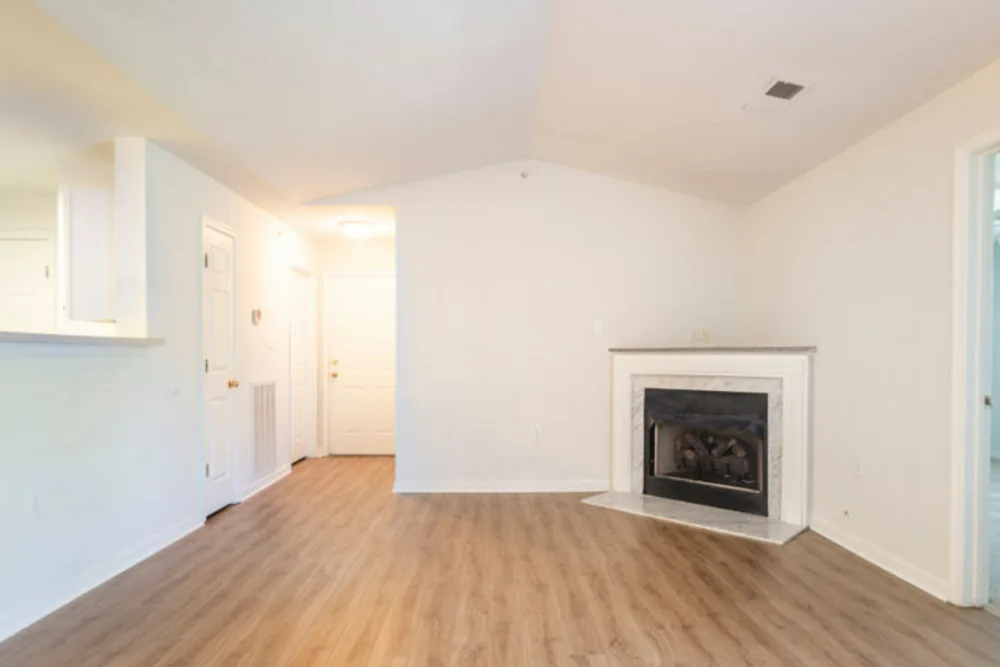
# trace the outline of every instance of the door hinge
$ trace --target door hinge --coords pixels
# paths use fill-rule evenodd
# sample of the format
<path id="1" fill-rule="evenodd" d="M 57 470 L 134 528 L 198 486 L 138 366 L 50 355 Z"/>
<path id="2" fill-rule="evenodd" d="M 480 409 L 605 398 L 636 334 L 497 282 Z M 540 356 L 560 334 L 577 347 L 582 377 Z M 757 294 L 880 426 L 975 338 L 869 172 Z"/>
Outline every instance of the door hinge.
<path id="1" fill-rule="evenodd" d="M 206 478 L 210 477 L 210 467 L 208 463 L 206 463 L 205 466 L 205 474 Z"/>
<path id="2" fill-rule="evenodd" d="M 48 265 L 46 265 L 45 270 L 45 275 L 46 279 L 49 279 L 50 277 L 50 266 Z"/>
<path id="3" fill-rule="evenodd" d="M 209 257 L 208 253 L 204 253 L 204 268 L 208 268 L 209 266 Z"/>
<path id="4" fill-rule="evenodd" d="M 209 360 L 206 358 L 204 361 L 204 365 L 205 373 L 208 373 L 209 371 Z"/>

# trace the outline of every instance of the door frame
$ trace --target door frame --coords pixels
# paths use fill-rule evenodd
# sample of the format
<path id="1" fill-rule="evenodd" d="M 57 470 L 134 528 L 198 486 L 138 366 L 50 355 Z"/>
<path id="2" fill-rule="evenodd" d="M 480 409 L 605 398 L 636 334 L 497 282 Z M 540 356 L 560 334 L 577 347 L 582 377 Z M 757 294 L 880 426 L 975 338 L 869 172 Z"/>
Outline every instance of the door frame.
<path id="1" fill-rule="evenodd" d="M 329 406 L 330 394 L 327 380 L 331 355 L 328 332 L 327 291 L 328 281 L 333 278 L 370 277 L 390 278 L 395 280 L 395 295 L 394 312 L 396 324 L 396 348 L 394 356 L 394 371 L 398 374 L 399 317 L 398 302 L 399 285 L 397 273 L 389 271 L 366 272 L 362 271 L 339 271 L 334 269 L 322 271 L 319 298 L 318 319 L 321 323 L 320 332 L 322 339 L 319 347 L 322 351 L 322 358 L 319 363 L 319 393 L 321 405 L 320 415 L 321 419 L 317 433 L 317 456 L 330 456 L 329 437 L 329 421 L 330 413 Z M 398 416 L 398 390 L 397 392 L 395 409 Z M 398 432 L 394 438 L 398 445 Z"/>
<path id="2" fill-rule="evenodd" d="M 239 237 L 232 227 L 207 215 L 202 215 L 201 235 L 201 244 L 198 256 L 199 311 L 198 315 L 199 329 L 199 367 L 205 358 L 204 333 L 204 267 L 203 263 L 204 231 L 207 228 L 231 238 L 233 242 L 232 273 L 232 349 L 232 365 L 235 375 L 241 375 L 240 363 L 237 309 L 238 291 L 238 275 Z M 230 454 L 230 464 L 232 472 L 232 504 L 239 503 L 240 475 L 243 468 L 239 454 L 242 450 L 240 422 L 242 393 L 236 387 L 233 399 L 233 444 Z M 199 421 L 202 437 L 202 468 L 209 464 L 204 442 L 206 422 L 204 373 L 199 386 Z M 202 474 L 202 514 L 206 515 L 206 506 L 208 483 L 208 478 Z"/>
<path id="3" fill-rule="evenodd" d="M 994 256 L 995 159 L 1000 149 L 1000 127 L 959 147 L 955 154 L 955 203 L 953 233 L 952 401 L 951 409 L 952 427 L 951 513 L 949 601 L 960 606 L 984 606 L 989 596 L 989 539 L 988 508 L 991 424 L 985 397 L 1000 388 L 992 387 Z"/>
<path id="4" fill-rule="evenodd" d="M 306 368 L 307 374 L 311 369 L 316 390 L 313 397 L 313 405 L 309 415 L 314 423 L 312 444 L 306 447 L 305 458 L 312 458 L 326 454 L 320 452 L 320 429 L 318 404 L 322 393 L 321 384 L 321 365 L 317 358 L 321 352 L 325 355 L 325 342 L 323 346 L 317 344 L 313 346 L 313 364 Z M 311 331 L 314 342 L 319 333 L 319 290 L 316 284 L 316 275 L 312 269 L 293 263 L 289 270 L 292 277 L 298 276 L 309 279 L 310 292 L 307 296 L 307 302 L 312 304 L 307 315 L 307 330 Z M 289 384 L 288 401 L 288 463 L 295 463 L 292 459 L 292 446 L 294 431 L 293 414 L 293 402 L 294 383 L 292 377 L 293 368 L 292 357 L 292 315 L 289 311 L 288 324 L 288 380 Z M 290 294 L 289 304 L 295 304 Z M 294 285 L 294 279 L 289 283 Z"/>

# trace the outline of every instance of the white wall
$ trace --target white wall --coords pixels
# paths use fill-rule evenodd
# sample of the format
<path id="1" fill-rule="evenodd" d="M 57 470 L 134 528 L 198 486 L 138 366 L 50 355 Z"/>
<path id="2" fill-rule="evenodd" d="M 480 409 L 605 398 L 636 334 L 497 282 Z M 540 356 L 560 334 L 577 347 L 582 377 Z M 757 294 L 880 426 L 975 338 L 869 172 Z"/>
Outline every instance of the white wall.
<path id="1" fill-rule="evenodd" d="M 814 527 L 881 564 L 942 597 L 946 593 L 950 507 L 950 430 L 952 279 L 951 251 L 956 146 L 1000 125 L 1000 61 L 885 128 L 752 207 L 745 237 L 750 281 L 748 339 L 818 346 L 815 378 Z"/>
<path id="2" fill-rule="evenodd" d="M 58 197 L 56 189 L 13 189 L 5 188 L 0 190 L 0 231 L 19 231 L 42 232 L 50 234 L 55 238 L 57 232 L 58 210 Z"/>
<path id="3" fill-rule="evenodd" d="M 318 260 L 322 272 L 346 274 L 396 274 L 396 241 L 394 237 L 377 237 L 365 239 L 352 239 L 348 238 L 327 240 L 318 246 Z"/>
<path id="4" fill-rule="evenodd" d="M 398 295 L 397 482 L 398 490 L 562 490 L 607 488 L 609 481 L 609 346 L 689 344 L 693 328 L 708 327 L 716 340 L 733 340 L 738 320 L 733 308 L 741 281 L 736 211 L 721 205 L 538 162 L 513 162 L 365 194 L 365 203 L 397 206 Z M 603 323 L 603 334 L 593 333 L 596 318 Z M 534 439 L 535 425 L 542 427 L 539 440 Z"/>
<path id="5" fill-rule="evenodd" d="M 148 161 L 151 185 L 148 196 L 150 284 L 158 275 L 169 282 L 172 290 L 196 294 L 186 304 L 182 318 L 175 313 L 154 313 L 150 305 L 149 329 L 152 335 L 169 328 L 175 340 L 181 340 L 196 363 L 199 388 L 202 369 L 200 314 L 201 310 L 200 268 L 202 264 L 201 223 L 203 215 L 232 228 L 236 236 L 236 348 L 238 375 L 242 385 L 239 397 L 239 416 L 248 426 L 252 407 L 251 384 L 276 380 L 278 455 L 279 466 L 286 469 L 289 461 L 289 329 L 288 308 L 293 300 L 288 297 L 292 266 L 316 272 L 315 246 L 284 224 L 153 143 Z M 268 480 L 252 479 L 250 428 L 238 430 L 241 458 L 236 461 L 239 496 L 249 493 Z M 250 312 L 258 308 L 264 312 L 260 325 L 252 326 Z M 183 220 L 184 237 L 163 230 Z"/>
<path id="6" fill-rule="evenodd" d="M 146 349 L 111 347 L 0 344 L 0 523 L 4 528 L 0 553 L 0 639 L 12 633 L 201 524 L 204 455 L 201 425 L 201 359 L 200 292 L 202 214 L 207 214 L 236 228 L 239 238 L 237 314 L 239 355 L 244 382 L 276 376 L 280 395 L 287 397 L 287 323 L 283 290 L 291 257 L 300 263 L 314 263 L 312 247 L 269 215 L 153 144 L 148 149 L 149 333 L 166 338 L 165 346 Z M 279 433 L 287 466 L 288 427 L 287 401 L 279 403 Z M 265 324 L 257 330 L 249 326 L 250 307 L 264 308 Z M 244 423 L 249 392 L 244 388 L 241 398 Z M 253 481 L 242 476 L 241 491 L 253 490 Z"/>

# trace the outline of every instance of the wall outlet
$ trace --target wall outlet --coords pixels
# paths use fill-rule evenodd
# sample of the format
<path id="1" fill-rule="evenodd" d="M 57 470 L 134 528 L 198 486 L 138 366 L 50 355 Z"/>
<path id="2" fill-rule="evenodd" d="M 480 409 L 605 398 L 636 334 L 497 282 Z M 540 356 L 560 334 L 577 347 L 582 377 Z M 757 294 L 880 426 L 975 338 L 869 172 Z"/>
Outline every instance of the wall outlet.
<path id="1" fill-rule="evenodd" d="M 712 340 L 709 328 L 702 328 L 696 329 L 691 332 L 691 342 L 694 344 L 707 344 Z"/>
<path id="2" fill-rule="evenodd" d="M 541 441 L 543 434 L 543 430 L 541 424 L 535 424 L 532 430 L 532 440 L 536 442 Z"/>
<path id="3" fill-rule="evenodd" d="M 592 325 L 592 330 L 595 335 L 603 335 L 604 331 L 603 321 L 599 318 L 594 318 Z"/>

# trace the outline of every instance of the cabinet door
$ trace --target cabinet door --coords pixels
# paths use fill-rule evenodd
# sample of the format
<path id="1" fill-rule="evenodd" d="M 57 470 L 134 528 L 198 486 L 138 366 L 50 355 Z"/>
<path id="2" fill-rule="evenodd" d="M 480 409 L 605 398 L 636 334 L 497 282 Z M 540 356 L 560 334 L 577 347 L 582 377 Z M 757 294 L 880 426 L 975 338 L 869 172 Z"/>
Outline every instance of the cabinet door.
<path id="1" fill-rule="evenodd" d="M 64 191 L 64 209 L 67 256 L 66 275 L 67 312 L 70 320 L 98 322 L 113 320 L 114 277 L 111 229 L 111 192 L 103 189 L 74 189 Z"/>

